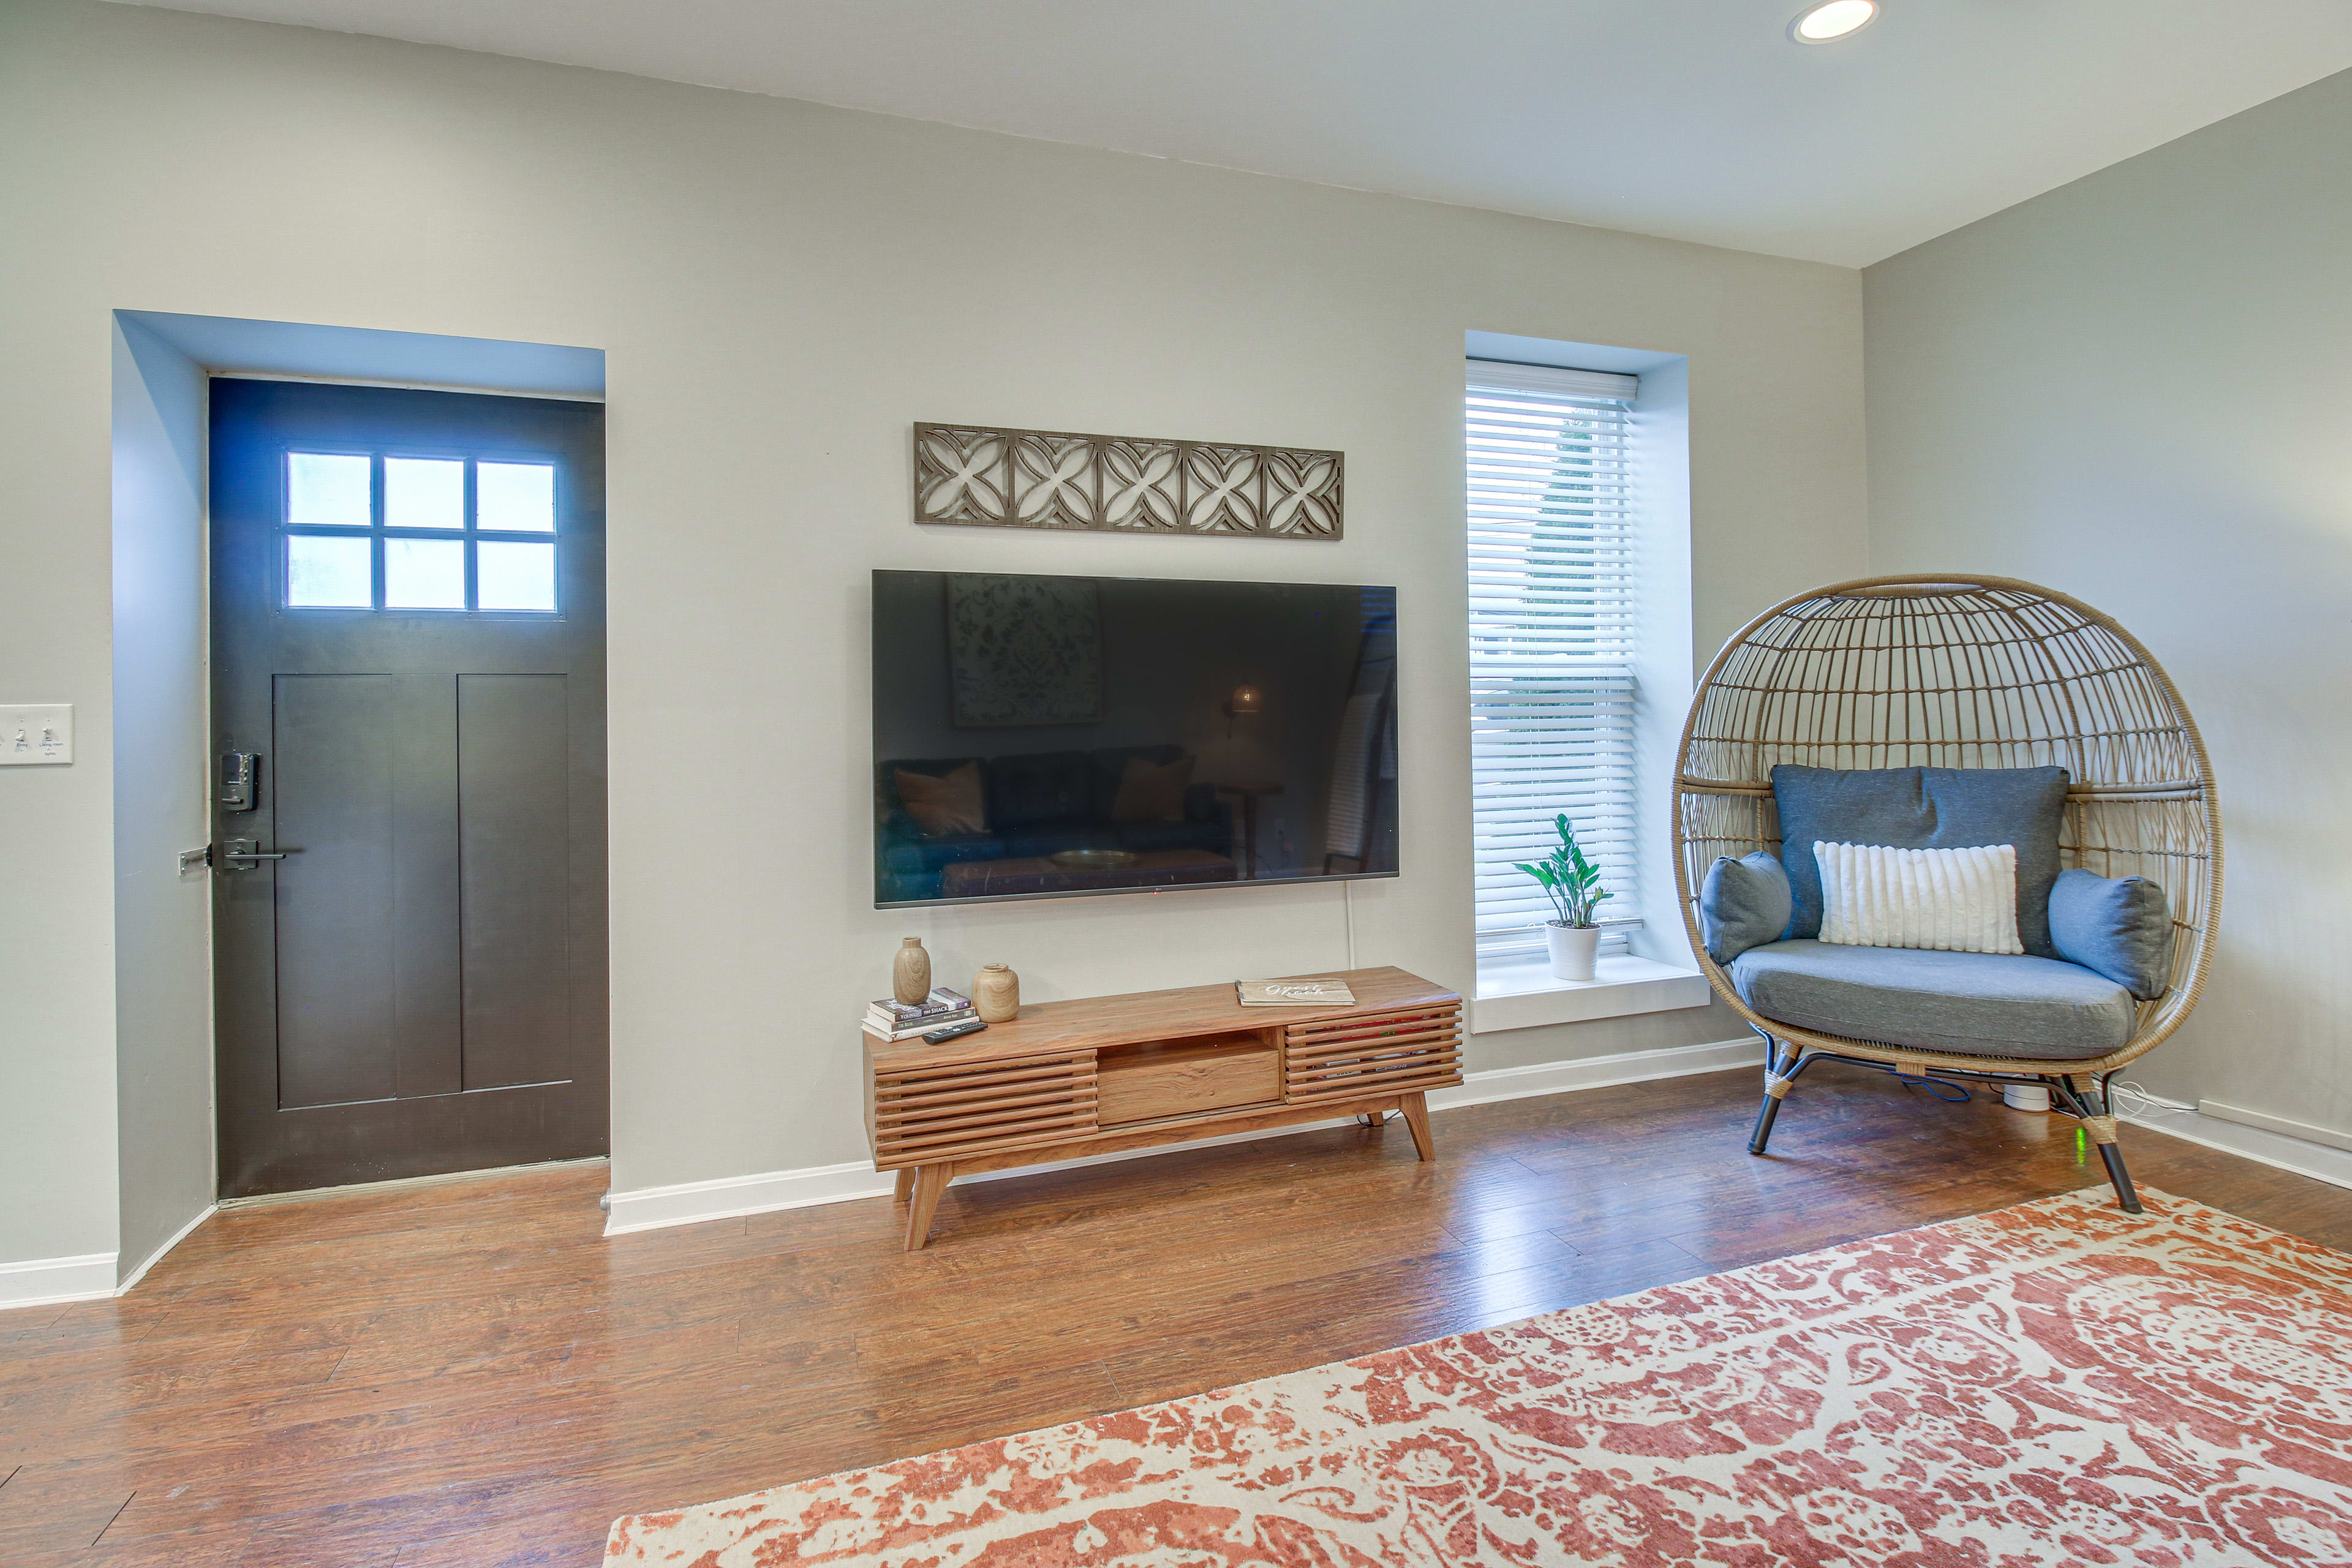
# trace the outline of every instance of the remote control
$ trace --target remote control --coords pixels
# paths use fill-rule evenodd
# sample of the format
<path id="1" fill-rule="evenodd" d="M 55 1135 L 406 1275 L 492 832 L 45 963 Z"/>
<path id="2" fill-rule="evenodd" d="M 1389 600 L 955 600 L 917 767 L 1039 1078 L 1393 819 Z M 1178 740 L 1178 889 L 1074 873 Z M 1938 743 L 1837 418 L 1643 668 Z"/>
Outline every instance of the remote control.
<path id="1" fill-rule="evenodd" d="M 927 1044 L 938 1045 L 985 1029 L 988 1026 L 983 1022 L 977 1020 L 970 1020 L 922 1035 L 920 1038 Z"/>

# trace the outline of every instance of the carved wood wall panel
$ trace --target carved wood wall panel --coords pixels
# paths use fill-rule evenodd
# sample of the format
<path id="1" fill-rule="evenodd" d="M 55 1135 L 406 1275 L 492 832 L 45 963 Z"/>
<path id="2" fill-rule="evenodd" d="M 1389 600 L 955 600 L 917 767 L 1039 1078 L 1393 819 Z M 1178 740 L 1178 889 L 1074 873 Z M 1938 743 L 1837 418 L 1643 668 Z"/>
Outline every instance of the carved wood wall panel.
<path id="1" fill-rule="evenodd" d="M 918 423 L 914 429 L 915 521 L 961 525 L 1338 541 L 1343 534 L 1343 453 L 1328 451 Z"/>

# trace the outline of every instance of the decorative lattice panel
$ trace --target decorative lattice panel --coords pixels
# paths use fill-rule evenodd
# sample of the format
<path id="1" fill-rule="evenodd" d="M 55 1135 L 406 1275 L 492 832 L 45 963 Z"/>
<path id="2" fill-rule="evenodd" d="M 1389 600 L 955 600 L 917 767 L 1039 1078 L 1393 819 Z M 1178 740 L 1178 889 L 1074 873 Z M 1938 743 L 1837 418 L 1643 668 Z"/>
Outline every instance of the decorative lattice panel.
<path id="1" fill-rule="evenodd" d="M 1338 541 L 1343 533 L 1343 454 L 1334 451 L 941 425 L 918 424 L 914 431 L 915 521 L 960 525 Z"/>

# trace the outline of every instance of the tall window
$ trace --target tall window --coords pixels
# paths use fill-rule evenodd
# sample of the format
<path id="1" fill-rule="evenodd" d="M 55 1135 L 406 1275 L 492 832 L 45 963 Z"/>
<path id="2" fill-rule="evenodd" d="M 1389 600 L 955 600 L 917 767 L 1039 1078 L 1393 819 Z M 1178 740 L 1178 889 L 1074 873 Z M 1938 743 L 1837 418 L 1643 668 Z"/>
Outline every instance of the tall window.
<path id="1" fill-rule="evenodd" d="M 1635 538 L 1627 452 L 1634 376 L 1475 361 L 1467 363 L 1465 406 L 1470 659 L 1473 742 L 1475 929 L 1482 953 L 1538 947 L 1552 910 L 1540 889 L 1513 864 L 1538 858 L 1555 840 L 1554 818 L 1564 811 L 1614 896 L 1601 916 L 1626 919 L 1636 911 Z"/>

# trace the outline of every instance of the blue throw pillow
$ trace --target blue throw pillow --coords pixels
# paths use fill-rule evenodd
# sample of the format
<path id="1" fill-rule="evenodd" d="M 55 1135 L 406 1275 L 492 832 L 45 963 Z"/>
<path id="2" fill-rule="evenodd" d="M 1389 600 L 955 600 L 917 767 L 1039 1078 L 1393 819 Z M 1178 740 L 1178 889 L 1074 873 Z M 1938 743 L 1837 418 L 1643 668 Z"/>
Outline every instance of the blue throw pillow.
<path id="1" fill-rule="evenodd" d="M 2137 875 L 2112 879 L 2078 868 L 2063 870 L 2053 884 L 2049 906 L 2052 936 L 2059 957 L 2103 975 L 2146 1001 L 2160 994 L 2168 987 L 2175 931 L 2161 886 Z"/>
<path id="2" fill-rule="evenodd" d="M 1710 868 L 1702 888 L 1699 903 L 1702 933 L 1708 954 L 1718 965 L 1727 965 L 1748 950 L 1780 940 L 1792 915 L 1792 899 L 1789 879 L 1779 858 L 1766 851 L 1757 851 L 1738 860 L 1720 856 Z"/>
<path id="3" fill-rule="evenodd" d="M 2011 845 L 2017 850 L 2018 934 L 2027 954 L 2047 958 L 2058 956 L 2050 936 L 2049 891 L 2060 870 L 2059 834 L 2069 775 L 2064 768 L 1991 769 L 1908 768 L 1847 771 L 1781 763 L 1771 770 L 1782 837 L 1781 858 L 1792 889 L 1793 915 L 1785 935 L 1790 940 L 1818 938 L 1822 914 L 1821 875 L 1811 849 L 1816 840 L 1910 848 L 1948 848 Z"/>

